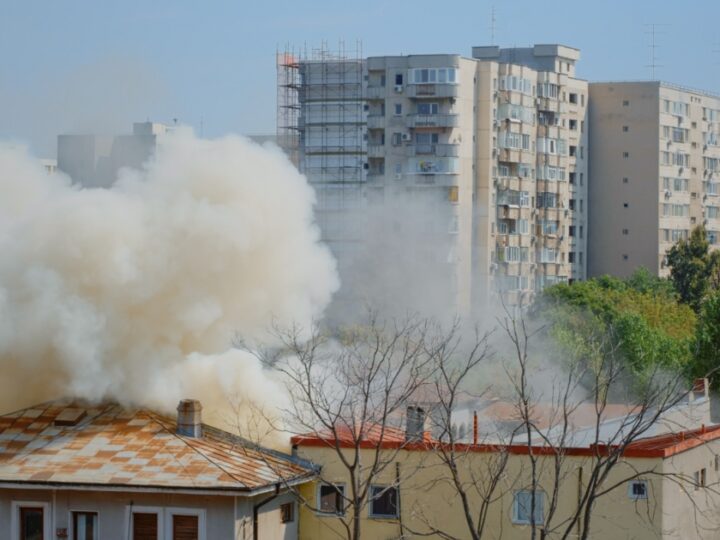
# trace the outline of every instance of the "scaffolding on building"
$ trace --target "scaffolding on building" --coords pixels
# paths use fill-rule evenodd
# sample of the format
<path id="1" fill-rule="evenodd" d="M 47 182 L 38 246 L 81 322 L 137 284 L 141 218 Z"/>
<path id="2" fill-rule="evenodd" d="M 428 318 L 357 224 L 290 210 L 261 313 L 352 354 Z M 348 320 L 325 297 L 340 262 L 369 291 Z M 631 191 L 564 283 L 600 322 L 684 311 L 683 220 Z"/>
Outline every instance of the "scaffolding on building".
<path id="1" fill-rule="evenodd" d="M 317 217 L 326 240 L 351 240 L 353 228 L 359 226 L 350 222 L 357 218 L 363 197 L 363 184 L 366 179 L 367 158 L 365 88 L 365 62 L 360 41 L 350 51 L 341 41 L 336 51 L 329 50 L 326 44 L 309 52 L 305 49 L 297 50 L 288 47 L 277 53 L 277 131 L 278 143 L 315 188 L 318 202 Z"/>

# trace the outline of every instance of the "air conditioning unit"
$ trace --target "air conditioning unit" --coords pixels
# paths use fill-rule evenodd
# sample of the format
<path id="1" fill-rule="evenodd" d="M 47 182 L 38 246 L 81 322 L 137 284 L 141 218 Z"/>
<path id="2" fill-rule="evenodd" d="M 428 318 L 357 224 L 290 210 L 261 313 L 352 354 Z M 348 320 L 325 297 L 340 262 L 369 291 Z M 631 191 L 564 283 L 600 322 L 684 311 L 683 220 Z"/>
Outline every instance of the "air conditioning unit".
<path id="1" fill-rule="evenodd" d="M 412 137 L 410 133 L 402 133 L 402 141 L 407 142 L 411 141 L 412 139 Z"/>
<path id="2" fill-rule="evenodd" d="M 665 190 L 664 194 L 665 196 L 665 198 L 670 198 L 672 194 L 673 193 L 669 190 Z"/>
<path id="3" fill-rule="evenodd" d="M 402 93 L 403 91 L 403 86 L 401 85 L 395 85 L 394 89 L 396 93 Z"/>

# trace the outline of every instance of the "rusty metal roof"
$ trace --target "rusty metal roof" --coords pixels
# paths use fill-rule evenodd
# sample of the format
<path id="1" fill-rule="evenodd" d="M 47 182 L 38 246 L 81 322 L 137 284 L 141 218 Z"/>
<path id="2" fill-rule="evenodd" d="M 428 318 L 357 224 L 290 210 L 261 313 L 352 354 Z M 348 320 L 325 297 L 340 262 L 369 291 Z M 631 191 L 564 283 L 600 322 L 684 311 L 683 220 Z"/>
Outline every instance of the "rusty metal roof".
<path id="1" fill-rule="evenodd" d="M 256 446 L 241 438 L 204 424 L 202 437 L 194 438 L 176 434 L 176 420 L 147 410 L 126 408 L 116 404 L 92 405 L 61 399 L 0 416 L 0 482 L 87 485 L 113 487 L 245 492 L 259 490 L 280 482 L 293 482 L 312 475 L 313 469 L 309 464 L 282 453 Z"/>

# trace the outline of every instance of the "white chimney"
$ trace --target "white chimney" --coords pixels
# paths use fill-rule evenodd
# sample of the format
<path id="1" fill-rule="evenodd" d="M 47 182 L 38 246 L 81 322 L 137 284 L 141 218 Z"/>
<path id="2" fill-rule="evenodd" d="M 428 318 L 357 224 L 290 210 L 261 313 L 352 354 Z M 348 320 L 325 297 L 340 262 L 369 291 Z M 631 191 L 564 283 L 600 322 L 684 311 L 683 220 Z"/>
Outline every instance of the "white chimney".
<path id="1" fill-rule="evenodd" d="M 418 442 L 424 440 L 425 422 L 425 413 L 424 409 L 418 406 L 407 406 L 406 431 L 406 441 L 410 442 L 414 441 Z"/>
<path id="2" fill-rule="evenodd" d="M 179 435 L 198 438 L 202 436 L 202 420 L 201 416 L 202 406 L 199 400 L 185 399 L 179 402 L 177 409 L 177 434 Z"/>

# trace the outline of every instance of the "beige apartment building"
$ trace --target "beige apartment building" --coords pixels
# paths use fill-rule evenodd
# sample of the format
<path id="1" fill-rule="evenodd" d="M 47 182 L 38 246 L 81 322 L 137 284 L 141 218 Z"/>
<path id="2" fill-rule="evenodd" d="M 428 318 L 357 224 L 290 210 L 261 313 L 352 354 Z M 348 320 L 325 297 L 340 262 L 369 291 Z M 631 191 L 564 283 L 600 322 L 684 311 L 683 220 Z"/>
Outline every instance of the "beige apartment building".
<path id="1" fill-rule="evenodd" d="M 544 286 L 586 277 L 588 84 L 574 76 L 580 51 L 560 45 L 538 45 L 528 48 L 474 47 L 471 58 L 450 54 L 370 57 L 363 61 L 320 57 L 289 62 L 287 53 L 281 57 L 287 68 L 279 67 L 280 109 L 278 124 L 280 139 L 299 145 L 291 152 L 318 192 L 318 217 L 324 237 L 339 259 L 340 271 L 357 265 L 342 263 L 360 250 L 370 227 L 381 227 L 383 239 L 402 268 L 402 260 L 411 261 L 406 277 L 410 281 L 417 270 L 426 277 L 425 289 L 441 290 L 461 313 L 482 308 L 489 297 L 499 294 L 508 305 L 526 305 Z M 296 138 L 287 128 L 296 113 Z M 362 89 L 358 83 L 360 65 L 364 71 Z M 393 261 L 383 258 L 383 266 L 392 270 Z M 362 90 L 362 110 L 358 105 L 358 90 Z M 359 139 L 358 125 L 363 123 L 364 135 Z M 403 287 L 402 280 L 389 286 Z"/>
<path id="2" fill-rule="evenodd" d="M 720 128 L 720 96 L 655 81 L 641 82 L 607 82 L 590 84 L 590 193 L 590 236 L 588 270 L 590 276 L 608 274 L 625 277 L 641 266 L 661 276 L 669 274 L 665 264 L 666 251 L 678 240 L 687 238 L 694 226 L 705 225 L 712 246 L 717 247 L 720 228 L 720 201 L 718 187 L 720 179 L 720 147 L 718 143 Z"/>

